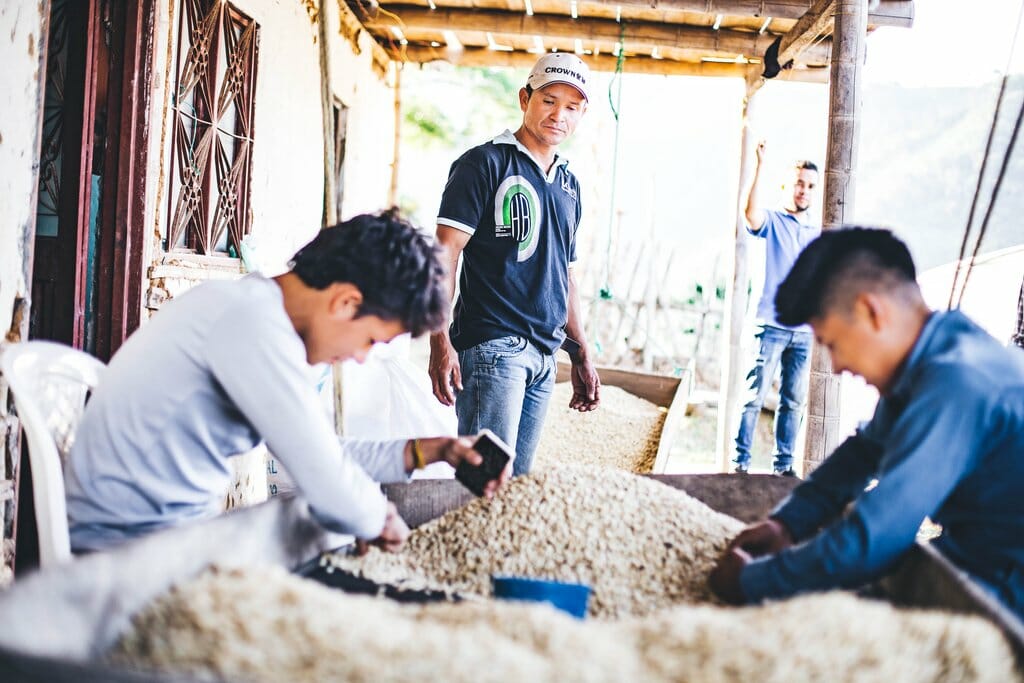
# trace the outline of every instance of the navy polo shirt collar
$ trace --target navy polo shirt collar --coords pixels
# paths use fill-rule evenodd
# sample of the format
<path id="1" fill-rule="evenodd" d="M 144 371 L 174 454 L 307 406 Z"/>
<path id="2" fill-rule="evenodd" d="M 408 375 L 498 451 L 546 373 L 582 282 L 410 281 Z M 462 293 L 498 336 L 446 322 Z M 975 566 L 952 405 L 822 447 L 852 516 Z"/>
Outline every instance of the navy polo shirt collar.
<path id="1" fill-rule="evenodd" d="M 527 156 L 537 167 L 542 175 L 549 184 L 554 182 L 559 168 L 568 164 L 568 159 L 556 153 L 554 162 L 551 167 L 550 172 L 546 172 L 542 165 L 524 145 L 518 140 L 510 129 L 506 130 L 493 139 L 492 143 L 497 145 L 502 144 L 514 145 L 518 150 Z"/>

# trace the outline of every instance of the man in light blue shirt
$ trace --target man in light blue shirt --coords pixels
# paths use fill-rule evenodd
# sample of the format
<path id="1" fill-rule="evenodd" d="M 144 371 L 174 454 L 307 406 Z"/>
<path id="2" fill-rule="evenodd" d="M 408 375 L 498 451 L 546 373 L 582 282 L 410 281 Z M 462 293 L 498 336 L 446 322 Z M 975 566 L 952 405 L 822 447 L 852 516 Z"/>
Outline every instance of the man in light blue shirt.
<path id="1" fill-rule="evenodd" d="M 757 311 L 760 324 L 758 357 L 749 375 L 749 398 L 744 407 L 736 440 L 735 472 L 745 473 L 749 470 L 752 444 L 758 418 L 777 370 L 781 366 L 781 389 L 775 424 L 776 448 L 773 465 L 775 474 L 794 476 L 793 452 L 800 426 L 808 385 L 808 372 L 813 339 L 810 330 L 806 325 L 788 326 L 777 320 L 773 303 L 778 285 L 788 273 L 802 249 L 820 234 L 820 228 L 805 223 L 818 179 L 817 167 L 811 161 L 799 161 L 795 163 L 791 197 L 783 211 L 761 209 L 759 197 L 760 174 L 766 146 L 763 140 L 756 149 L 757 162 L 745 209 L 749 233 L 766 241 L 766 255 L 764 287 Z"/>
<path id="2" fill-rule="evenodd" d="M 779 320 L 792 325 L 810 322 L 820 343 L 829 349 L 834 371 L 859 374 L 882 395 L 872 419 L 841 446 L 765 520 L 743 531 L 731 544 L 710 577 L 712 588 L 726 600 L 738 603 L 785 597 L 801 592 L 858 586 L 888 572 L 912 545 L 926 516 L 943 526 L 935 545 L 1019 615 L 1024 615 L 1024 352 L 1004 346 L 958 311 L 936 312 L 927 309 L 915 279 L 915 268 L 906 246 L 887 231 L 855 228 L 827 232 L 806 248 L 777 292 L 776 303 Z"/>

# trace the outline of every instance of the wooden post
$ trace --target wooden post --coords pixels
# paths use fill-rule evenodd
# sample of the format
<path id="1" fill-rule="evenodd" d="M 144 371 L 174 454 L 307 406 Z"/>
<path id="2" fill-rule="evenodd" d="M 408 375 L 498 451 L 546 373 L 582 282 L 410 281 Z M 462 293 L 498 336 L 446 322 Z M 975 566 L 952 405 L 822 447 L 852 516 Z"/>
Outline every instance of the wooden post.
<path id="1" fill-rule="evenodd" d="M 329 227 L 337 222 L 335 163 L 335 134 L 329 46 L 330 34 L 328 30 L 327 0 L 321 0 L 318 18 L 319 61 L 321 76 L 321 100 L 323 123 L 324 203 L 322 227 Z"/>
<path id="2" fill-rule="evenodd" d="M 327 228 L 336 224 L 338 220 L 336 200 L 335 152 L 336 136 L 333 105 L 333 94 L 330 63 L 330 45 L 331 33 L 328 29 L 328 7 L 331 3 L 326 0 L 321 0 L 318 17 L 318 34 L 321 80 L 321 92 L 323 143 L 324 152 L 323 156 L 324 202 L 322 221 L 322 228 Z M 339 436 L 343 434 L 343 376 L 341 364 L 332 364 L 332 376 L 335 431 Z"/>
<path id="3" fill-rule="evenodd" d="M 388 206 L 397 206 L 397 196 L 400 156 L 401 124 L 401 78 L 402 68 L 400 64 L 396 63 L 394 93 L 394 122 L 393 145 L 393 158 L 391 178 L 388 199 Z"/>
<path id="4" fill-rule="evenodd" d="M 718 455 L 723 473 L 731 470 L 730 461 L 734 452 L 734 441 L 738 427 L 739 403 L 743 394 L 744 360 L 744 324 L 747 312 L 749 279 L 745 208 L 747 191 L 756 158 L 754 148 L 757 143 L 750 124 L 756 117 L 757 88 L 750 88 L 744 100 L 740 171 L 734 231 L 734 256 L 732 266 L 732 277 L 728 279 L 723 314 L 722 335 L 728 346 L 728 354 L 723 354 L 717 430 Z"/>
<path id="5" fill-rule="evenodd" d="M 824 185 L 823 230 L 837 229 L 851 217 L 854 204 L 855 173 L 860 122 L 861 88 L 861 69 L 864 61 L 867 21 L 868 0 L 837 0 L 835 14 L 834 45 L 830 76 L 830 103 L 828 145 Z M 831 363 L 826 349 L 816 345 L 813 352 L 808 403 L 808 418 L 804 465 L 804 474 L 812 470 L 834 450 L 842 436 L 839 431 L 841 377 L 831 374 Z"/>

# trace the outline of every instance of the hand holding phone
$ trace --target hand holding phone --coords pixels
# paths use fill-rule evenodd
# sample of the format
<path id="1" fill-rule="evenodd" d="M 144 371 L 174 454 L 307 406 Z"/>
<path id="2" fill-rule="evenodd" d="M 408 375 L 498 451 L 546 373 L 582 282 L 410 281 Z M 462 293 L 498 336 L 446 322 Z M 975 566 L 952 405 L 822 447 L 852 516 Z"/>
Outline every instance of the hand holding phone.
<path id="1" fill-rule="evenodd" d="M 482 460 L 480 465 L 474 466 L 463 461 L 457 466 L 455 474 L 457 480 L 477 496 L 484 496 L 486 484 L 491 481 L 499 479 L 510 461 L 515 457 L 514 450 L 499 437 L 487 429 L 482 429 L 473 445 L 473 449 L 481 455 Z"/>

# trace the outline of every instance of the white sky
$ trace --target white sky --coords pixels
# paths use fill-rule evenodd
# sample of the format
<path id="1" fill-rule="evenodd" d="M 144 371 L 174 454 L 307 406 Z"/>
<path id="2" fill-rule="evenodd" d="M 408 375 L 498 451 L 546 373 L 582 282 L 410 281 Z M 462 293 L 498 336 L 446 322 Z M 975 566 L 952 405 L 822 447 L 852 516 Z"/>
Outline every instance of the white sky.
<path id="1" fill-rule="evenodd" d="M 866 80 L 877 83 L 896 83 L 908 86 L 951 86 L 983 83 L 1000 77 L 1006 66 L 1022 0 L 915 0 L 915 25 L 911 30 L 882 26 L 869 38 Z M 1018 73 L 1024 71 L 1024 41 L 1023 35 L 1019 40 L 1011 70 Z"/>

